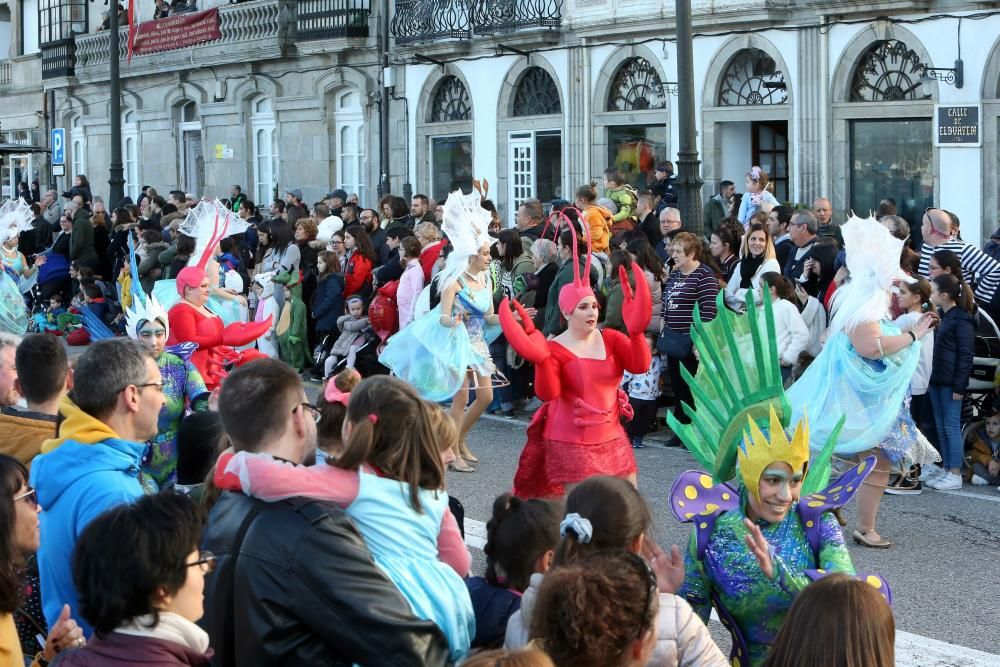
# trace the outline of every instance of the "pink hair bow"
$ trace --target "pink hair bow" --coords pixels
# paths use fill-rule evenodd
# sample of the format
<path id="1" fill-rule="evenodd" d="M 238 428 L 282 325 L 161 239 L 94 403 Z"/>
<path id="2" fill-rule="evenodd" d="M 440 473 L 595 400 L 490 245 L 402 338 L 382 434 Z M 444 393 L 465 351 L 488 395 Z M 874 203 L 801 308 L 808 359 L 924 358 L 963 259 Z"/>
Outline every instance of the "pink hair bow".
<path id="1" fill-rule="evenodd" d="M 327 402 L 332 403 L 339 403 L 347 407 L 350 396 L 350 392 L 343 392 L 337 388 L 332 378 L 327 384 L 324 396 Z"/>
<path id="2" fill-rule="evenodd" d="M 753 166 L 751 169 L 751 176 L 752 180 L 756 181 L 760 179 L 761 175 L 761 168 L 758 166 Z"/>

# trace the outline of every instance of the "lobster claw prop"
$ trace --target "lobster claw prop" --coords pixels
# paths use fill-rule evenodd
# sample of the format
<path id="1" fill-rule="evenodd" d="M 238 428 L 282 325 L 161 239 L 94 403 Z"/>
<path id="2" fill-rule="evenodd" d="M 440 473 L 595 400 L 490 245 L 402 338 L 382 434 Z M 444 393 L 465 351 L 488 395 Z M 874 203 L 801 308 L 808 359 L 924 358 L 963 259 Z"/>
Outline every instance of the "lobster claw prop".
<path id="1" fill-rule="evenodd" d="M 271 326 L 273 316 L 269 316 L 267 319 L 260 322 L 238 323 L 231 324 L 225 327 L 222 334 L 222 343 L 227 346 L 238 347 L 250 344 L 268 332 Z"/>
<path id="2" fill-rule="evenodd" d="M 623 295 L 622 316 L 630 336 L 640 335 L 644 333 L 648 326 L 652 315 L 652 304 L 649 286 L 639 265 L 633 261 L 632 270 L 636 285 L 634 293 L 628 281 L 625 266 L 619 266 L 619 276 Z"/>
<path id="3" fill-rule="evenodd" d="M 515 319 L 511 307 L 511 300 L 505 296 L 499 305 L 498 313 L 502 330 L 509 344 L 526 360 L 534 364 L 539 364 L 547 360 L 551 355 L 547 342 L 541 332 L 537 330 L 532 319 L 521 304 L 515 299 L 512 303 L 521 318 L 520 323 Z"/>

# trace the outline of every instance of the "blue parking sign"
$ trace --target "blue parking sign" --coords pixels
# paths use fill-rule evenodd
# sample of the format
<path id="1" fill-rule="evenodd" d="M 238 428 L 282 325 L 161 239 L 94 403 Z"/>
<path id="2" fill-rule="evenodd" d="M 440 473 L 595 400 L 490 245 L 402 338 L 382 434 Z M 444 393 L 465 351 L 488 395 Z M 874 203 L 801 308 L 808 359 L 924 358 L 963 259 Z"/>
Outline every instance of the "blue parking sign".
<path id="1" fill-rule="evenodd" d="M 65 128 L 53 128 L 51 131 L 51 142 L 52 165 L 65 165 Z"/>

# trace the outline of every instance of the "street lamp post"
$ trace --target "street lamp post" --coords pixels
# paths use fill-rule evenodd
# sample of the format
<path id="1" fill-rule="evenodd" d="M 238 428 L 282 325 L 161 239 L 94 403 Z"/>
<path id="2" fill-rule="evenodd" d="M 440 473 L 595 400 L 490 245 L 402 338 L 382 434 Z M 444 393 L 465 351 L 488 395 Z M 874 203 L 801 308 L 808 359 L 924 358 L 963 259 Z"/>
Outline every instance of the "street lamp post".
<path id="1" fill-rule="evenodd" d="M 124 197 L 124 183 L 122 157 L 121 112 L 120 51 L 119 26 L 117 6 L 117 0 L 113 0 L 109 6 L 110 50 L 110 166 L 109 175 L 109 209 L 117 207 Z"/>
<path id="2" fill-rule="evenodd" d="M 676 21 L 678 93 L 679 137 L 678 164 L 678 203 L 684 230 L 693 232 L 700 237 L 703 231 L 701 189 L 703 182 L 700 176 L 700 161 L 698 157 L 695 115 L 695 108 L 693 70 L 693 41 L 691 21 L 691 0 L 676 0 L 675 7 Z"/>

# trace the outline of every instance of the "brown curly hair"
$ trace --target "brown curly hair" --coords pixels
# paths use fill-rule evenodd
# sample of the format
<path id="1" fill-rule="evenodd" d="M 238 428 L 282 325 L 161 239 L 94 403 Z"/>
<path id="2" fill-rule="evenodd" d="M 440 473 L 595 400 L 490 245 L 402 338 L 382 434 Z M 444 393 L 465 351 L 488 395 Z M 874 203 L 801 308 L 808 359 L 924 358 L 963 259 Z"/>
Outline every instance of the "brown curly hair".
<path id="1" fill-rule="evenodd" d="M 643 641 L 655 622 L 659 606 L 655 575 L 641 558 L 625 550 L 614 549 L 597 552 L 573 564 L 552 569 L 545 576 L 538 592 L 531 629 L 531 638 L 538 640 L 557 667 L 614 667 L 626 664 L 629 650 L 635 641 Z"/>

